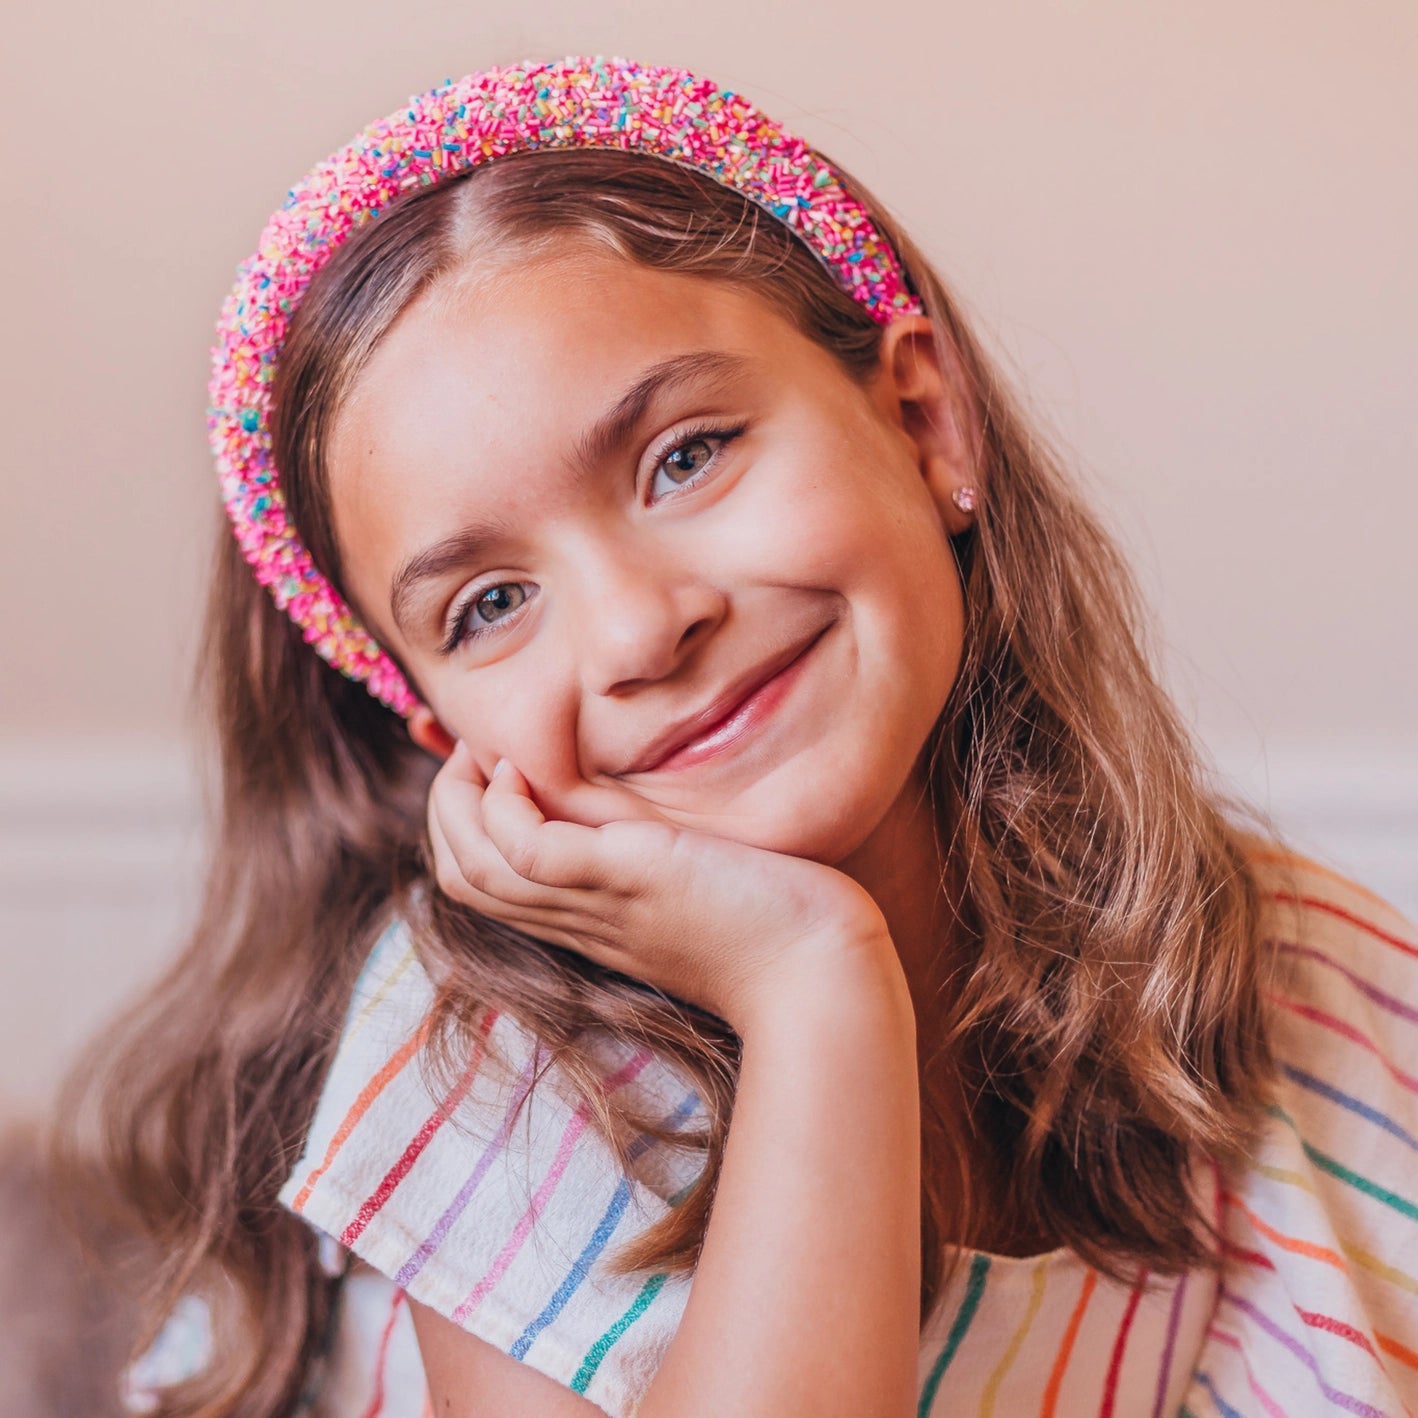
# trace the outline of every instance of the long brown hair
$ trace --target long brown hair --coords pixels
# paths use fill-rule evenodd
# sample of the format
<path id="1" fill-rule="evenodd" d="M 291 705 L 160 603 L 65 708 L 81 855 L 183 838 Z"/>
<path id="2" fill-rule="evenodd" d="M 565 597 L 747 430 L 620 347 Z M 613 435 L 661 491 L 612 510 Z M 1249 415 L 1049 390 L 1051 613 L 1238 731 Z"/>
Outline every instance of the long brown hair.
<path id="1" fill-rule="evenodd" d="M 972 529 L 953 539 L 966 603 L 965 659 L 925 754 L 959 935 L 969 947 L 942 985 L 946 1023 L 921 1066 L 952 1069 L 972 1099 L 968 1120 L 939 1117 L 922 1184 L 923 1310 L 930 1307 L 946 1276 L 946 1239 L 971 1235 L 988 1210 L 970 1156 L 991 1154 L 1010 1209 L 1111 1275 L 1142 1263 L 1161 1273 L 1207 1262 L 1211 1239 L 1188 1182 L 1194 1156 L 1232 1157 L 1245 1147 L 1270 1076 L 1257 887 L 1246 863 L 1245 807 L 1217 791 L 1157 677 L 1136 587 L 1108 532 L 1084 504 L 923 255 L 858 181 L 846 176 L 900 254 L 932 320 L 943 361 L 957 369 L 980 414 L 981 497 Z M 704 1154 L 700 1180 L 683 1204 L 616 1257 L 620 1268 L 692 1268 L 706 1228 L 734 1096 L 738 1042 L 722 1022 L 459 906 L 431 887 L 423 809 L 435 762 L 411 744 L 402 721 L 319 660 L 251 576 L 223 526 L 209 604 L 202 679 L 221 764 L 221 802 L 206 898 L 185 954 L 74 1076 L 63 1104 L 116 1192 L 169 1256 L 152 1287 L 151 1330 L 185 1289 L 202 1289 L 217 1315 L 214 1364 L 165 1398 L 161 1414 L 290 1414 L 330 1312 L 309 1229 L 274 1200 L 302 1145 L 356 973 L 380 928 L 403 914 L 439 987 L 430 1069 L 458 1068 L 479 1015 L 493 1006 L 532 1027 L 616 1147 L 658 1124 L 601 1095 L 593 1032 L 654 1046 L 699 1091 L 709 1123 L 686 1142 Z M 783 224 L 709 177 L 646 155 L 593 149 L 517 155 L 409 194 L 350 237 L 312 284 L 293 319 L 275 379 L 274 451 L 292 513 L 319 566 L 339 583 L 323 453 L 333 421 L 371 350 L 409 302 L 480 252 L 503 259 L 571 240 L 596 243 L 632 261 L 755 290 L 861 380 L 876 367 L 881 330 Z"/>

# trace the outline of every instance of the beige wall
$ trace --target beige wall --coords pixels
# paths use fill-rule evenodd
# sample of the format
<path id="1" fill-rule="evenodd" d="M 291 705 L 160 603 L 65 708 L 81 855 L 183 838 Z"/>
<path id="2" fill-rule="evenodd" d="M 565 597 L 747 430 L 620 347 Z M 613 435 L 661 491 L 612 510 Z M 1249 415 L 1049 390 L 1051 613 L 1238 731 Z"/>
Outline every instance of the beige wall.
<path id="1" fill-rule="evenodd" d="M 242 6 L 32 6 L 6 26 L 6 190 L 0 548 L 5 686 L 0 696 L 0 846 L 11 850 L 5 967 L 2 1027 L 57 1038 L 50 1011 L 100 1012 L 172 933 L 172 903 L 160 904 L 141 950 L 114 936 L 101 992 L 86 985 L 96 936 L 76 926 L 71 990 L 24 964 L 45 871 L 33 869 L 35 803 L 66 794 L 86 814 L 95 772 L 112 786 L 109 814 L 171 769 L 215 494 L 203 429 L 207 351 L 219 302 L 268 213 L 310 164 L 416 90 L 488 63 L 597 51 L 685 65 L 738 88 L 855 170 L 904 217 L 1027 387 L 1128 543 L 1161 620 L 1173 685 L 1206 740 L 1242 772 L 1338 777 L 1340 798 L 1357 773 L 1400 816 L 1418 779 L 1418 555 L 1418 275 L 1418 9 L 1408 0 L 1349 5 L 1250 0 L 1041 0 L 1037 3 L 864 5 L 802 0 L 524 6 L 253 0 Z M 54 882 L 82 875 L 61 810 L 46 859 Z M 174 787 L 164 831 L 186 811 Z M 164 856 L 147 863 L 161 897 Z"/>

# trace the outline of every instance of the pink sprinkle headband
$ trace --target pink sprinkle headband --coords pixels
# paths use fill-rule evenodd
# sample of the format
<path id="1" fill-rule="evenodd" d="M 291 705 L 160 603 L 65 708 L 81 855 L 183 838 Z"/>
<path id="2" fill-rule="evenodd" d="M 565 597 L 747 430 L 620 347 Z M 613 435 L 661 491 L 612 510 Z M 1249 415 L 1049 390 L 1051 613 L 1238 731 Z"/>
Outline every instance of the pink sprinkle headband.
<path id="1" fill-rule="evenodd" d="M 304 177 L 265 226 L 257 251 L 242 264 L 220 314 L 209 393 L 208 427 L 225 505 L 244 556 L 274 599 L 324 659 L 405 718 L 420 706 L 402 673 L 312 561 L 287 514 L 268 430 L 270 384 L 290 318 L 310 280 L 354 227 L 374 217 L 402 193 L 493 158 L 550 147 L 614 147 L 645 152 L 688 165 L 743 193 L 796 231 L 846 290 L 883 323 L 923 308 L 907 285 L 898 257 L 832 168 L 808 146 L 736 94 L 685 71 L 614 59 L 570 57 L 560 62 L 495 68 L 444 83 L 370 126 Z"/>

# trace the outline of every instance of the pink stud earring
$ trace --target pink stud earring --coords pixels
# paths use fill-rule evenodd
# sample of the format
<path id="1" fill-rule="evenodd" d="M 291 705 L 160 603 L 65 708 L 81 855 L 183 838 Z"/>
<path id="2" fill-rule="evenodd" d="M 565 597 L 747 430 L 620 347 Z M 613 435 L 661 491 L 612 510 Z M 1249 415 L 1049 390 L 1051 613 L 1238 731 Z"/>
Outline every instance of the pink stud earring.
<path id="1" fill-rule="evenodd" d="M 976 504 L 976 489 L 971 486 L 962 486 L 954 489 L 951 494 L 952 500 L 959 510 L 966 513 L 972 512 Z"/>

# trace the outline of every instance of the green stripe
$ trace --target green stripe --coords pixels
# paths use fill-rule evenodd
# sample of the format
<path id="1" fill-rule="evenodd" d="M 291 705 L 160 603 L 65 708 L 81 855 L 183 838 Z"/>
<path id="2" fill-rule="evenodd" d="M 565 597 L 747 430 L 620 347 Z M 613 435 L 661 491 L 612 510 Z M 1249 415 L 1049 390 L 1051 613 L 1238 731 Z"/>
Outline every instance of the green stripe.
<path id="1" fill-rule="evenodd" d="M 592 1346 L 585 1356 L 569 1387 L 574 1391 L 583 1395 L 606 1355 L 622 1335 L 651 1304 L 668 1278 L 668 1272 L 660 1272 L 650 1277 L 628 1309 Z"/>
<path id="2" fill-rule="evenodd" d="M 650 1305 L 668 1278 L 667 1271 L 650 1276 L 628 1309 L 595 1343 L 587 1353 L 571 1383 L 572 1390 L 583 1394 L 609 1351 L 621 1336 Z M 668 1199 L 668 1206 L 674 1208 L 682 1202 L 699 1180 L 698 1175 Z"/>
<path id="3" fill-rule="evenodd" d="M 1418 1206 L 1395 1193 L 1384 1188 L 1347 1168 L 1302 1140 L 1302 1146 L 1307 1156 L 1319 1167 L 1330 1174 L 1389 1206 L 1410 1219 L 1418 1220 Z"/>
<path id="4" fill-rule="evenodd" d="M 972 1259 L 964 1296 L 943 1348 L 928 1378 L 920 1397 L 916 1418 L 927 1418 L 942 1378 L 972 1322 L 985 1288 L 987 1274 L 991 1264 L 989 1255 L 978 1254 Z"/>
<path id="5" fill-rule="evenodd" d="M 1412 1220 L 1418 1220 L 1418 1205 L 1385 1188 L 1344 1166 L 1336 1160 L 1305 1141 L 1293 1119 L 1280 1107 L 1272 1105 L 1266 1111 L 1286 1123 L 1295 1133 L 1307 1157 L 1322 1170 L 1392 1208 Z"/>

